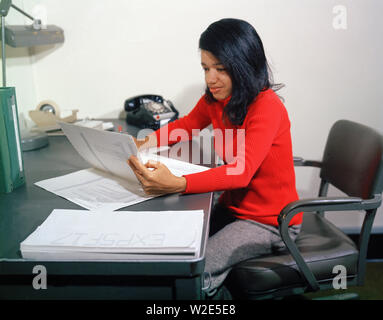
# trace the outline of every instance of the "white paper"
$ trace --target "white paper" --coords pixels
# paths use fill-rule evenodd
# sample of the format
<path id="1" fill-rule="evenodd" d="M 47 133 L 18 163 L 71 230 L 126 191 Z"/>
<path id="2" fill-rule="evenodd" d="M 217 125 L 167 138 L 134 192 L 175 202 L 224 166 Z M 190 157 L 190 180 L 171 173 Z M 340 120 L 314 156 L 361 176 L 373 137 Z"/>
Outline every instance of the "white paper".
<path id="1" fill-rule="evenodd" d="M 175 254 L 147 253 L 143 254 L 129 253 L 120 254 L 122 253 L 104 253 L 80 252 L 62 251 L 58 252 L 54 251 L 48 251 L 40 250 L 40 251 L 24 249 L 22 255 L 24 259 L 32 260 L 47 261 L 121 261 L 144 260 L 149 261 L 154 260 L 158 260 L 162 261 L 167 260 L 178 260 L 193 259 L 199 255 L 181 254 Z"/>
<path id="2" fill-rule="evenodd" d="M 157 155 L 156 154 L 146 153 L 141 152 L 140 157 L 142 162 L 145 163 L 150 160 L 158 161 L 162 163 L 167 166 L 171 173 L 179 177 L 184 175 L 189 174 L 201 172 L 209 169 L 209 168 L 193 164 L 178 160 Z"/>
<path id="3" fill-rule="evenodd" d="M 54 193 L 89 210 L 115 210 L 141 202 L 152 198 L 144 193 L 141 187 L 137 181 L 121 179 L 94 168 L 82 170 L 62 176 L 37 182 L 34 184 L 46 190 Z"/>
<path id="4" fill-rule="evenodd" d="M 138 150 L 131 135 L 105 131 L 73 125 L 65 123 L 60 123 L 63 131 L 77 152 L 91 165 L 96 168 L 122 178 L 136 180 L 134 173 L 126 162 L 131 155 L 137 156 Z"/>
<path id="5" fill-rule="evenodd" d="M 198 256 L 201 244 L 203 221 L 203 210 L 147 212 L 121 211 L 104 214 L 80 210 L 65 210 L 55 209 L 41 226 L 40 226 L 20 244 L 20 249 L 24 258 L 47 260 L 124 260 L 143 258 L 154 259 L 171 257 L 171 259 L 190 258 Z"/>
<path id="6" fill-rule="evenodd" d="M 105 131 L 64 123 L 60 123 L 63 131 L 76 150 L 93 168 L 83 170 L 62 176 L 41 181 L 34 183 L 39 187 L 43 188 L 90 210 L 115 210 L 125 207 L 153 198 L 145 194 L 127 161 L 131 155 L 136 155 L 144 164 L 149 160 L 162 161 L 174 175 L 179 176 L 208 170 L 209 168 L 177 160 L 159 156 L 152 153 L 153 149 L 145 152 L 139 153 L 131 135 Z"/>

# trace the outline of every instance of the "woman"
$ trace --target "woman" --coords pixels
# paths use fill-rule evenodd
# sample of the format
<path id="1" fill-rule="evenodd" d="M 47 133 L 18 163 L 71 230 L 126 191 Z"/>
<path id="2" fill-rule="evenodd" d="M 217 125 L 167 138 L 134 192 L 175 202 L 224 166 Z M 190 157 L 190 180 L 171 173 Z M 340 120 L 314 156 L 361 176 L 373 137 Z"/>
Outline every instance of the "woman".
<path id="1" fill-rule="evenodd" d="M 212 23 L 202 34 L 198 43 L 201 53 L 201 63 L 205 73 L 206 92 L 191 112 L 186 116 L 158 130 L 144 140 L 135 142 L 140 148 L 144 143 L 146 147 L 176 143 L 168 138 L 173 129 L 185 129 L 191 138 L 192 129 L 202 129 L 211 124 L 216 132 L 220 130 L 224 138 L 219 141 L 215 138 L 215 150 L 224 161 L 224 165 L 199 173 L 176 177 L 160 162 L 149 162 L 144 165 L 132 156 L 128 162 L 148 194 L 185 193 L 198 193 L 216 191 L 224 191 L 214 208 L 211 219 L 210 234 L 207 246 L 205 271 L 212 277 L 207 293 L 212 296 L 223 282 L 233 265 L 244 260 L 277 250 L 284 247 L 277 228 L 277 217 L 283 207 L 290 202 L 298 199 L 295 183 L 289 118 L 285 107 L 274 91 L 262 43 L 255 29 L 246 21 L 235 19 L 225 19 Z M 302 216 L 297 214 L 290 223 L 290 235 L 294 240 L 299 232 Z M 233 151 L 234 157 L 227 159 L 228 150 Z M 243 131 L 245 139 L 238 139 Z M 227 137 L 229 131 L 233 139 Z"/>

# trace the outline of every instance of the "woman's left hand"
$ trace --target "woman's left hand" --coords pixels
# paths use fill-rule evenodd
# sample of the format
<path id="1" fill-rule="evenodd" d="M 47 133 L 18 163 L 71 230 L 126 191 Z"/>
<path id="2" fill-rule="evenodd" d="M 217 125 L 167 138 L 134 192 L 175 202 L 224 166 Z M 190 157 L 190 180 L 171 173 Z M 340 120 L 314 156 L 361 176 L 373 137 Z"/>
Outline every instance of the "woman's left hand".
<path id="1" fill-rule="evenodd" d="M 149 160 L 145 165 L 140 162 L 137 157 L 131 156 L 127 162 L 140 182 L 142 186 L 145 193 L 149 195 L 161 195 L 171 193 L 175 193 L 182 192 L 186 190 L 186 179 L 183 177 L 178 177 L 172 174 L 166 166 L 160 162 Z M 153 168 L 153 170 L 149 170 L 149 168 Z"/>

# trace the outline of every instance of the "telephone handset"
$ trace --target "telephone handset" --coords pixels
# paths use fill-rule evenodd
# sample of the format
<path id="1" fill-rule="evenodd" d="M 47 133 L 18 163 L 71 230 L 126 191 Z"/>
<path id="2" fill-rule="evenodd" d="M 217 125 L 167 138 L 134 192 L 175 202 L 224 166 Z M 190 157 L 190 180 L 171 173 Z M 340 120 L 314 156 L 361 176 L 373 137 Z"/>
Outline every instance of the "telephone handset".
<path id="1" fill-rule="evenodd" d="M 158 95 L 150 94 L 145 95 L 141 95 L 130 98 L 126 100 L 124 104 L 124 108 L 127 113 L 126 119 L 127 123 L 134 125 L 141 128 L 151 128 L 156 130 L 166 123 L 176 120 L 178 117 L 179 112 L 175 108 L 171 101 L 163 99 L 163 97 Z"/>

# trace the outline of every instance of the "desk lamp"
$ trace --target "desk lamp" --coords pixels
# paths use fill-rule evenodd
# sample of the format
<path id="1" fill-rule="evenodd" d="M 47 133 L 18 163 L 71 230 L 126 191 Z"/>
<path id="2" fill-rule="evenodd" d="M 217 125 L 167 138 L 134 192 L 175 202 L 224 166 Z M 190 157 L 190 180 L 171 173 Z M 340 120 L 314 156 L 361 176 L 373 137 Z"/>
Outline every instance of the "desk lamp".
<path id="1" fill-rule="evenodd" d="M 21 143 L 16 98 L 15 87 L 6 87 L 6 69 L 5 44 L 15 47 L 26 47 L 58 43 L 62 43 L 64 40 L 63 30 L 57 26 L 49 25 L 43 28 L 40 20 L 34 18 L 22 10 L 11 3 L 11 0 L 0 0 L 1 30 L 2 74 L 2 86 L 0 89 L 0 193 L 8 193 L 25 183 Z M 9 12 L 10 6 L 33 21 L 32 26 L 5 26 L 5 18 Z"/>

